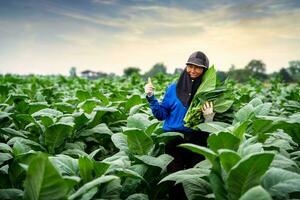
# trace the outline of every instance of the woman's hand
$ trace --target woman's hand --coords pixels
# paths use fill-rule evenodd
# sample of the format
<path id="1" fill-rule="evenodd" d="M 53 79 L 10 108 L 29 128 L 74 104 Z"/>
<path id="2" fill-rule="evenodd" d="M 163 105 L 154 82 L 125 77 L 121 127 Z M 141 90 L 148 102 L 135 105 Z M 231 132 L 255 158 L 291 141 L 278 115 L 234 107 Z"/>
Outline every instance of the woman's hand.
<path id="1" fill-rule="evenodd" d="M 211 102 L 206 101 L 202 107 L 201 110 L 205 119 L 205 122 L 209 122 L 213 121 L 213 120 L 215 113 L 213 111 L 213 103 Z"/>
<path id="2" fill-rule="evenodd" d="M 150 76 L 148 79 L 148 82 L 144 87 L 145 92 L 149 98 L 150 97 L 153 96 L 154 92 L 154 87 L 152 83 Z"/>

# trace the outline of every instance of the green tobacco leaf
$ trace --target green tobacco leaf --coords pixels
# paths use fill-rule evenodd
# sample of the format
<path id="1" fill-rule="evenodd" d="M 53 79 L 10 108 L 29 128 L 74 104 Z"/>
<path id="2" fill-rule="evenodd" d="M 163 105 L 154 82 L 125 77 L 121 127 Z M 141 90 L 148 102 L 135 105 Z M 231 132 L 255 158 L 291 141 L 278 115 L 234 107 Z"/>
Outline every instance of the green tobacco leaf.
<path id="1" fill-rule="evenodd" d="M 214 103 L 214 105 L 213 110 L 218 113 L 222 113 L 228 110 L 232 105 L 234 101 L 232 100 L 225 100 L 221 98 L 218 98 Z"/>
<path id="2" fill-rule="evenodd" d="M 31 102 L 27 105 L 29 105 L 29 109 L 28 114 L 32 114 L 36 112 L 49 107 L 48 103 L 46 102 Z"/>
<path id="3" fill-rule="evenodd" d="M 259 185 L 262 176 L 268 169 L 273 159 L 274 155 L 275 154 L 271 153 L 264 152 L 262 153 L 258 153 L 250 155 L 244 158 L 237 163 L 231 170 L 228 175 L 227 182 L 228 190 L 230 199 L 235 200 L 239 199 L 246 191 L 255 186 Z"/>
<path id="4" fill-rule="evenodd" d="M 189 168 L 191 169 L 182 170 L 171 174 L 163 178 L 159 183 L 160 184 L 163 182 L 169 181 L 173 181 L 176 183 L 174 184 L 182 183 L 190 179 L 191 179 L 208 176 L 210 171 L 211 170 L 206 169 L 196 168 Z"/>
<path id="5" fill-rule="evenodd" d="M 206 196 L 207 195 L 212 193 L 211 187 L 210 183 L 206 180 L 202 178 L 198 177 L 195 178 L 186 180 L 186 181 L 182 183 L 184 190 L 185 194 L 189 200 L 207 199 Z"/>
<path id="6" fill-rule="evenodd" d="M 232 132 L 234 136 L 235 136 L 241 140 L 239 141 L 242 141 L 244 137 L 246 131 L 250 123 L 249 121 L 245 121 L 241 123 L 239 122 L 235 124 Z"/>
<path id="7" fill-rule="evenodd" d="M 80 132 L 77 136 L 80 137 L 86 137 L 96 134 L 103 135 L 101 134 L 105 135 L 109 135 L 109 136 L 113 134 L 111 130 L 109 129 L 105 123 L 102 123 L 90 129 L 86 129 Z"/>
<path id="8" fill-rule="evenodd" d="M 259 200 L 272 200 L 271 196 L 270 195 L 265 189 L 260 186 L 255 186 L 257 187 L 254 187 L 250 189 L 244 194 L 243 195 L 239 200 L 254 200 L 252 199 Z"/>
<path id="9" fill-rule="evenodd" d="M 78 103 L 78 107 L 82 108 L 86 113 L 91 113 L 95 107 L 101 104 L 101 102 L 99 100 L 95 99 L 87 99 L 87 100 L 79 104 Z"/>
<path id="10" fill-rule="evenodd" d="M 155 166 L 160 168 L 164 171 L 169 163 L 173 160 L 173 157 L 167 154 L 163 154 L 157 157 L 150 156 L 146 155 L 139 156 L 135 156 L 136 158 L 146 164 L 151 166 Z"/>
<path id="11" fill-rule="evenodd" d="M 277 199 L 290 199 L 288 194 L 295 192 L 300 192 L 300 175 L 297 173 L 291 172 L 283 169 L 277 168 L 272 168 L 267 171 L 267 173 L 263 176 L 262 181 L 262 185 L 271 195 Z"/>
<path id="12" fill-rule="evenodd" d="M 102 184 L 105 183 L 112 181 L 116 179 L 118 179 L 118 177 L 110 175 L 106 176 L 102 176 L 91 181 L 87 183 L 80 188 L 74 193 L 70 196 L 69 195 L 68 200 L 72 200 L 77 198 L 83 195 L 88 192 L 95 187 L 97 187 Z"/>
<path id="13" fill-rule="evenodd" d="M 45 152 L 46 150 L 43 146 L 36 142 L 35 142 L 32 140 L 27 139 L 19 137 L 14 137 L 8 141 L 7 144 L 11 146 L 15 144 L 17 142 L 18 142 L 25 145 L 29 146 L 34 150 L 38 151 L 42 151 Z"/>
<path id="14" fill-rule="evenodd" d="M 241 157 L 234 151 L 225 149 L 222 149 L 218 151 L 220 159 L 220 161 L 223 167 L 227 173 L 228 173 L 237 162 L 240 161 Z"/>
<path id="15" fill-rule="evenodd" d="M 293 160 L 281 154 L 276 154 L 274 158 L 272 164 L 271 162 L 271 167 L 274 167 L 284 169 L 298 173 L 300 173 L 300 169 L 296 162 Z"/>
<path id="16" fill-rule="evenodd" d="M 241 122 L 241 123 L 247 120 L 253 115 L 254 109 L 252 105 L 251 104 L 247 104 L 235 113 L 235 122 Z"/>
<path id="17" fill-rule="evenodd" d="M 257 133 L 270 133 L 276 131 L 277 129 L 281 129 L 286 133 L 290 135 L 296 143 L 300 144 L 300 136 L 299 132 L 300 128 L 300 122 L 298 119 L 297 115 L 292 115 L 288 118 L 281 117 L 267 116 L 257 116 L 253 123 L 253 130 Z"/>
<path id="18" fill-rule="evenodd" d="M 5 162 L 13 158 L 11 154 L 9 153 L 0 153 L 0 166 Z"/>
<path id="19" fill-rule="evenodd" d="M 211 150 L 209 148 L 193 144 L 185 143 L 183 144 L 181 144 L 177 146 L 185 148 L 189 150 L 190 150 L 195 153 L 200 154 L 204 156 L 209 160 L 210 160 L 211 163 L 214 163 L 214 161 L 217 156 L 218 155 Z"/>
<path id="20" fill-rule="evenodd" d="M 55 103 L 54 106 L 60 111 L 64 113 L 73 113 L 74 109 L 75 111 L 75 106 L 71 104 L 64 102 L 57 102 L 59 103 Z"/>
<path id="21" fill-rule="evenodd" d="M 125 105 L 125 109 L 128 110 L 129 110 L 134 106 L 140 104 L 144 103 L 143 102 L 140 96 L 138 95 L 132 95 L 127 101 Z"/>
<path id="22" fill-rule="evenodd" d="M 11 138 L 14 137 L 18 137 L 27 138 L 27 137 L 24 133 L 24 132 L 18 130 L 18 131 L 11 128 L 0 128 L 0 133 L 8 136 Z"/>
<path id="23" fill-rule="evenodd" d="M 46 109 L 43 109 L 33 113 L 32 116 L 35 117 L 43 117 L 43 116 L 51 118 L 55 118 L 60 116 L 64 114 L 63 113 L 57 110 L 48 108 L 44 108 Z"/>
<path id="24" fill-rule="evenodd" d="M 222 131 L 226 132 L 227 130 L 226 128 L 230 126 L 231 125 L 226 123 L 220 122 L 209 122 L 207 123 L 202 123 L 197 126 L 200 130 L 205 132 L 214 133 L 222 132 Z"/>
<path id="25" fill-rule="evenodd" d="M 6 189 L 0 189 L 0 199 L 5 200 L 20 200 L 24 198 L 22 198 L 23 196 L 23 191 L 18 189 L 12 188 L 8 188 Z"/>
<path id="26" fill-rule="evenodd" d="M 137 194 L 133 194 L 127 197 L 126 200 L 149 200 L 149 197 L 145 194 L 139 193 L 135 193 Z"/>
<path id="27" fill-rule="evenodd" d="M 138 113 L 128 117 L 127 122 L 127 127 L 132 128 L 137 128 L 142 130 L 145 131 L 147 127 L 151 125 L 151 123 L 149 119 L 148 118 L 149 116 L 145 114 Z"/>
<path id="28" fill-rule="evenodd" d="M 211 66 L 205 73 L 202 79 L 202 83 L 201 84 L 198 88 L 196 94 L 196 95 L 201 93 L 209 91 L 215 89 L 216 83 L 216 71 L 214 67 L 215 66 Z"/>
<path id="29" fill-rule="evenodd" d="M 12 148 L 8 145 L 4 143 L 0 143 L 0 150 L 1 152 L 10 153 L 12 152 Z"/>
<path id="30" fill-rule="evenodd" d="M 165 132 L 156 136 L 157 142 L 163 142 L 165 143 L 176 138 L 180 138 L 178 137 L 184 138 L 184 134 L 183 134 L 179 132 Z"/>
<path id="31" fill-rule="evenodd" d="M 73 128 L 70 126 L 66 124 L 60 123 L 56 123 L 58 124 L 54 124 L 48 127 L 45 132 L 45 144 L 47 145 L 50 152 L 54 153 L 54 149 L 58 147 L 63 144 L 66 139 L 67 138 L 71 135 L 72 131 Z"/>
<path id="32" fill-rule="evenodd" d="M 78 89 L 76 92 L 76 97 L 82 101 L 86 100 L 87 99 L 91 98 L 91 96 L 89 92 L 84 90 Z"/>
<path id="33" fill-rule="evenodd" d="M 122 133 L 116 133 L 112 135 L 111 138 L 112 142 L 114 143 L 115 147 L 121 150 L 122 151 L 123 151 L 127 152 L 128 150 L 127 136 Z"/>
<path id="34" fill-rule="evenodd" d="M 214 194 L 214 199 L 219 200 L 228 200 L 228 193 L 226 189 L 226 185 L 223 178 L 221 165 L 220 162 L 219 157 L 217 157 L 212 164 L 212 168 L 210 169 L 209 180 L 212 189 Z"/>
<path id="35" fill-rule="evenodd" d="M 33 200 L 37 200 L 37 199 L 41 200 L 62 199 L 66 198 L 67 193 L 69 189 L 63 179 L 48 159 L 48 157 L 44 154 L 38 154 L 30 163 L 25 181 L 24 188 L 25 188 L 24 195 L 24 199 Z"/>
<path id="36" fill-rule="evenodd" d="M 261 99 L 257 97 L 257 98 L 252 99 L 248 104 L 250 104 L 254 107 L 256 107 L 263 104 L 262 100 Z"/>
<path id="37" fill-rule="evenodd" d="M 208 144 L 210 148 L 211 149 L 216 152 L 220 149 L 228 149 L 236 151 L 238 149 L 240 140 L 236 137 L 230 133 L 226 132 L 220 132 L 217 134 L 211 134 L 208 138 Z"/>
<path id="38" fill-rule="evenodd" d="M 71 176 L 76 176 L 79 174 L 78 161 L 78 160 L 66 155 L 60 154 L 49 158 L 50 161 L 57 170 L 62 176 L 66 175 Z"/>
<path id="39" fill-rule="evenodd" d="M 78 160 L 79 171 L 80 173 L 80 177 L 83 179 L 84 183 L 91 181 L 93 178 L 93 174 L 94 164 L 92 160 L 85 156 L 84 157 L 80 157 Z"/>
<path id="40" fill-rule="evenodd" d="M 74 120 L 75 125 L 74 128 L 75 129 L 77 130 L 82 128 L 89 120 L 87 116 L 84 112 L 77 112 L 79 113 L 75 113 L 73 114 Z"/>
<path id="41" fill-rule="evenodd" d="M 90 128 L 94 127 L 100 123 L 102 122 L 102 117 L 107 113 L 113 113 L 119 111 L 116 109 L 111 107 L 107 107 L 97 106 L 93 111 L 91 114 L 91 116 L 90 120 L 87 124 L 87 127 Z"/>
<path id="42" fill-rule="evenodd" d="M 271 109 L 272 105 L 272 103 L 263 103 L 265 104 L 258 105 L 258 106 L 254 108 L 254 111 L 255 115 L 268 115 Z"/>
<path id="43" fill-rule="evenodd" d="M 124 131 L 124 134 L 127 135 L 127 140 L 129 151 L 135 154 L 142 155 L 146 155 L 150 150 L 153 146 L 153 142 L 151 138 L 148 136 L 142 131 L 138 129 L 131 129 Z"/>

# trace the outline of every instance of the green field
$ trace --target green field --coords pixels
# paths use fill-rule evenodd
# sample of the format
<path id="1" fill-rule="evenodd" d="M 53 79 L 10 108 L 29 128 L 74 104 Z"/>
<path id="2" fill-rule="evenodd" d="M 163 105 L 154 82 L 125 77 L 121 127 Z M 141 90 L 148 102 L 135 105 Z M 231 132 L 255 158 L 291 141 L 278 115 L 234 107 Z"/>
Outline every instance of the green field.
<path id="1" fill-rule="evenodd" d="M 185 143 L 182 147 L 206 156 L 206 160 L 199 163 L 193 168 L 170 174 L 166 171 L 166 166 L 174 159 L 164 152 L 165 143 L 177 137 L 182 137 L 182 133 L 172 132 L 164 133 L 161 129 L 162 123 L 154 118 L 145 97 L 144 90 L 145 79 L 137 75 L 126 77 L 114 76 L 96 80 L 88 80 L 76 77 L 50 76 L 31 76 L 1 75 L 0 83 L 0 199 L 83 199 L 125 199 L 129 200 L 158 199 L 168 199 L 167 191 L 174 184 L 182 184 L 188 199 L 246 200 L 261 199 L 300 199 L 300 83 L 285 84 L 275 80 L 264 83 L 253 79 L 244 85 L 228 80 L 223 84 L 226 89 L 231 91 L 229 95 L 233 102 L 232 106 L 225 112 L 216 114 L 214 122 L 196 124 L 194 128 L 211 133 L 208 139 L 208 148 Z M 156 96 L 161 99 L 168 84 L 176 80 L 179 76 L 163 75 L 152 77 Z"/>

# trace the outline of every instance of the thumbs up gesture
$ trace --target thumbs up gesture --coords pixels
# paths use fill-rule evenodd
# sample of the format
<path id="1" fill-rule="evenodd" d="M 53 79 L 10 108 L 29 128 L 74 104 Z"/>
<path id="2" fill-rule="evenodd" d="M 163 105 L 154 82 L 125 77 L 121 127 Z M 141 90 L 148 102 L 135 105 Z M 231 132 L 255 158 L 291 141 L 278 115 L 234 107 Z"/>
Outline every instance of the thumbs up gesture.
<path id="1" fill-rule="evenodd" d="M 144 86 L 144 87 L 145 92 L 149 98 L 150 97 L 154 94 L 154 87 L 152 83 L 151 79 L 149 76 L 147 84 Z"/>

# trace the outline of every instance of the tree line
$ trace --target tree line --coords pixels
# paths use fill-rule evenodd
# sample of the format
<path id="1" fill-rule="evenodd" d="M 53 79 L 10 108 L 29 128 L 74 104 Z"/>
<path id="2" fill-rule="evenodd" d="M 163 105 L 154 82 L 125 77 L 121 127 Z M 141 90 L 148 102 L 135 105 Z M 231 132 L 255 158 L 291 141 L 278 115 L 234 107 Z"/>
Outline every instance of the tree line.
<path id="1" fill-rule="evenodd" d="M 262 81 L 266 81 L 272 79 L 279 79 L 285 82 L 296 82 L 300 81 L 300 60 L 295 60 L 289 62 L 287 67 L 283 67 L 278 71 L 268 74 L 266 72 L 266 64 L 261 60 L 252 59 L 244 68 L 236 68 L 235 64 L 231 66 L 228 71 L 218 71 L 217 74 L 220 80 L 225 80 L 226 78 L 230 78 L 239 82 L 245 82 L 252 78 L 257 79 Z M 143 74 L 141 74 L 141 71 L 139 67 L 128 67 L 124 69 L 123 74 L 126 76 L 130 76 L 134 74 L 142 75 L 148 77 L 154 76 L 160 73 L 167 74 L 167 66 L 162 63 L 156 63 L 150 70 Z M 184 69 L 176 68 L 173 74 L 182 73 L 180 72 Z"/>

